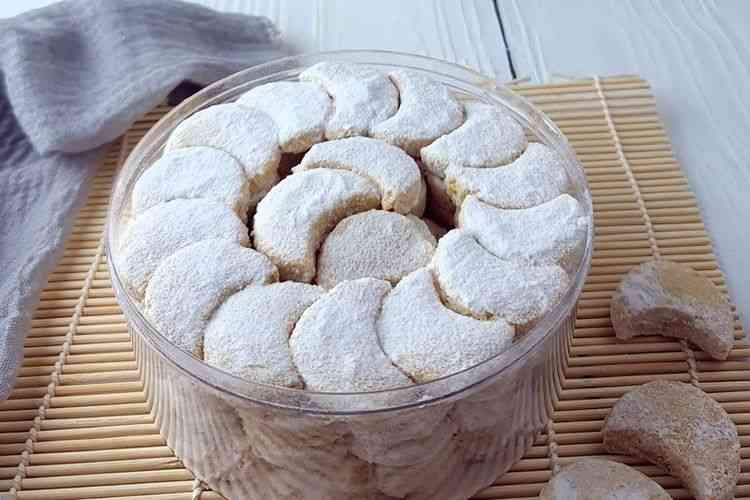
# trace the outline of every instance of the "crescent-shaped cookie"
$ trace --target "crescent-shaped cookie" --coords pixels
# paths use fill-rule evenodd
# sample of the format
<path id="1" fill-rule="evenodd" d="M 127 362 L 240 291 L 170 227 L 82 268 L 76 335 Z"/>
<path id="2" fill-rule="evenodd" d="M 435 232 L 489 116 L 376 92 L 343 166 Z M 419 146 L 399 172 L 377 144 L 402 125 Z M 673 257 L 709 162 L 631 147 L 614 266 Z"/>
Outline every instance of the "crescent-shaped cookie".
<path id="1" fill-rule="evenodd" d="M 250 381 L 287 387 L 302 387 L 302 382 L 292 360 L 289 344 L 289 338 L 295 325 L 305 310 L 325 292 L 315 285 L 291 282 L 282 282 L 263 286 L 248 287 L 232 295 L 223 302 L 210 319 L 205 330 L 205 359 L 208 364 Z"/>
<path id="2" fill-rule="evenodd" d="M 370 278 L 342 282 L 306 309 L 297 323 L 290 339 L 290 345 L 294 361 L 308 389 L 326 392 L 351 392 L 372 391 L 411 385 L 409 378 L 393 365 L 383 352 L 379 344 L 376 328 L 376 324 L 383 298 L 391 289 L 388 282 Z"/>
<path id="3" fill-rule="evenodd" d="M 672 475 L 679 478 L 697 500 L 732 500 L 740 469 L 740 444 L 736 427 L 724 409 L 713 399 L 700 389 L 686 383 L 670 381 L 655 381 L 643 385 L 625 394 L 613 407 L 606 419 L 602 432 L 604 445 L 609 452 L 623 453 L 647 460 L 665 469 Z"/>
<path id="4" fill-rule="evenodd" d="M 428 264 L 435 250 L 436 241 L 426 224 L 416 217 L 378 210 L 370 210 L 343 219 L 325 239 L 318 254 L 316 282 L 325 288 L 330 289 L 344 281 L 366 277 L 377 278 L 395 284 L 403 277 L 415 270 Z"/>
<path id="5" fill-rule="evenodd" d="M 244 94 L 237 100 L 238 104 L 258 109 L 269 115 L 273 120 L 278 131 L 278 140 L 281 150 L 286 153 L 300 153 L 306 151 L 314 144 L 323 141 L 326 122 L 332 111 L 332 102 L 330 97 L 319 84 L 307 82 L 299 82 L 281 81 L 268 83 L 254 88 Z"/>
<path id="6" fill-rule="evenodd" d="M 203 357 L 203 341 L 205 325 L 214 310 L 230 295 L 246 286 L 267 284 L 278 280 L 278 272 L 274 265 L 262 254 L 233 242 L 224 240 L 206 240 L 188 246 L 176 252 L 161 262 L 150 280 L 146 290 L 144 305 L 146 313 L 158 330 L 175 345 L 199 357 Z"/>
<path id="7" fill-rule="evenodd" d="M 142 298 L 149 280 L 161 261 L 190 244 L 209 239 L 222 239 L 238 243 L 243 246 L 249 246 L 248 229 L 231 209 L 215 202 L 204 200 L 185 200 L 179 199 L 157 205 L 140 214 L 128 228 L 120 245 L 120 258 L 118 262 L 118 270 L 122 275 L 127 286 L 138 299 Z"/>
<path id="8" fill-rule="evenodd" d="M 689 340 L 716 360 L 725 360 L 734 346 L 734 315 L 726 296 L 708 279 L 687 266 L 665 260 L 657 260 L 644 263 L 629 272 L 620 283 L 611 299 L 611 320 L 618 339 L 628 340 L 640 335 L 661 335 Z"/>
<path id="9" fill-rule="evenodd" d="M 256 200 L 272 186 L 278 179 L 277 169 L 281 155 L 278 145 L 278 135 L 276 127 L 271 117 L 261 111 L 234 103 L 211 106 L 192 115 L 177 126 L 171 134 L 165 145 L 165 152 L 186 147 L 201 146 L 213 147 L 231 155 L 241 164 L 248 179 L 250 195 Z"/>
<path id="10" fill-rule="evenodd" d="M 565 161 L 558 153 L 548 146 L 538 143 L 531 143 L 517 159 L 506 165 L 483 168 L 467 167 L 455 164 L 449 166 L 445 175 L 447 189 L 456 206 L 460 206 L 466 196 L 473 195 L 485 203 L 501 208 L 527 208 L 541 204 L 569 191 L 570 183 L 565 167 Z"/>
<path id="11" fill-rule="evenodd" d="M 517 122 L 500 107 L 478 102 L 473 101 L 465 103 L 465 121 L 460 127 L 438 139 L 431 144 L 421 149 L 421 159 L 429 170 L 442 179 L 449 165 L 482 168 L 507 164 L 516 159 L 527 147 L 527 138 L 521 125 Z"/>
<path id="12" fill-rule="evenodd" d="M 564 194 L 546 203 L 526 209 L 500 209 L 487 204 L 472 196 L 468 196 L 462 204 L 458 218 L 458 226 L 473 235 L 482 246 L 499 258 L 506 260 L 519 260 L 536 265 L 559 265 L 568 271 L 578 262 L 585 243 L 588 221 L 579 202 L 568 194 Z"/>
<path id="13" fill-rule="evenodd" d="M 472 235 L 463 230 L 457 229 L 449 232 L 441 238 L 431 264 L 443 297 L 455 310 L 483 319 L 500 317 L 512 324 L 522 326 L 536 321 L 557 304 L 569 285 L 569 278 L 563 269 L 556 265 L 533 266 L 520 261 L 511 261 L 499 259 L 482 247 Z"/>
<path id="14" fill-rule="evenodd" d="M 158 204 L 178 199 L 204 199 L 218 202 L 230 207 L 245 223 L 250 203 L 250 196 L 247 180 L 240 164 L 230 155 L 220 150 L 206 147 L 191 147 L 166 152 L 138 178 L 132 193 L 133 212 L 137 215 Z"/>
<path id="15" fill-rule="evenodd" d="M 514 328 L 504 320 L 500 319 L 482 321 L 454 312 L 442 303 L 431 272 L 425 268 L 415 271 L 401 280 L 384 301 L 378 324 L 378 331 L 382 347 L 393 363 L 416 381 L 425 382 L 463 370 L 497 355 L 509 347 L 514 335 Z"/>
<path id="16" fill-rule="evenodd" d="M 422 74 L 407 70 L 395 70 L 388 75 L 399 91 L 400 104 L 397 113 L 372 128 L 372 136 L 386 141 L 414 156 L 419 156 L 420 149 L 430 144 L 440 137 L 452 131 L 461 125 L 464 119 L 463 107 L 451 94 L 446 86 Z"/>
<path id="17" fill-rule="evenodd" d="M 607 460 L 588 458 L 582 458 L 565 467 L 547 483 L 540 494 L 539 500 L 670 500 L 671 496 L 657 483 L 637 470 L 624 464 Z"/>
<path id="18" fill-rule="evenodd" d="M 373 127 L 393 115 L 398 109 L 398 91 L 386 75 L 364 65 L 329 62 L 321 62 L 300 73 L 300 80 L 314 82 L 323 86 L 334 101 L 333 112 L 326 125 L 326 138 L 330 140 L 354 136 L 368 136 Z"/>
<path id="19" fill-rule="evenodd" d="M 391 210 L 404 214 L 413 212 L 419 205 L 422 192 L 420 169 L 415 161 L 400 149 L 381 140 L 364 137 L 353 137 L 330 141 L 313 146 L 293 172 L 299 172 L 320 168 L 348 170 L 368 178 L 378 185 L 381 195 L 381 205 L 384 210 Z"/>
<path id="20" fill-rule="evenodd" d="M 292 174 L 272 188 L 258 205 L 254 220 L 254 247 L 269 257 L 279 270 L 281 279 L 305 282 L 311 282 L 316 275 L 316 253 L 326 234 L 335 227 L 338 222 L 349 215 L 378 207 L 380 203 L 380 194 L 375 184 L 366 178 L 346 170 L 316 169 Z"/>

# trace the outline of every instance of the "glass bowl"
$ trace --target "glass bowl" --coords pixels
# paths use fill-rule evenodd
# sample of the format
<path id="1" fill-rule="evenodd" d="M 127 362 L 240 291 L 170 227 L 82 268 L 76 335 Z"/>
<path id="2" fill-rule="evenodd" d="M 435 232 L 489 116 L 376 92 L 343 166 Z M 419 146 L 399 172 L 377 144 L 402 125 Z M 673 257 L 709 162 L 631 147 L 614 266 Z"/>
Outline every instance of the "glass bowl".
<path id="1" fill-rule="evenodd" d="M 195 476 L 229 499 L 284 499 L 327 500 L 396 498 L 450 500 L 469 498 L 509 469 L 525 452 L 546 427 L 560 388 L 560 379 L 574 325 L 576 303 L 590 266 L 593 229 L 591 198 L 582 168 L 558 127 L 524 99 L 468 68 L 426 57 L 383 51 L 339 51 L 289 57 L 244 70 L 213 84 L 176 107 L 149 131 L 129 156 L 118 175 L 108 215 L 107 250 L 113 287 L 128 323 L 151 412 L 168 444 Z M 385 71 L 403 67 L 423 73 L 448 86 L 461 99 L 475 99 L 502 106 L 522 124 L 531 138 L 555 149 L 565 158 L 574 193 L 590 220 L 585 250 L 562 300 L 505 352 L 461 372 L 429 382 L 391 390 L 362 393 L 326 393 L 284 388 L 248 382 L 208 365 L 171 344 L 146 319 L 137 300 L 129 294 L 118 272 L 119 244 L 130 217 L 130 197 L 135 181 L 160 155 L 168 135 L 179 122 L 199 110 L 218 103 L 232 101 L 252 87 L 278 80 L 295 80 L 304 69 L 323 60 L 372 65 Z"/>

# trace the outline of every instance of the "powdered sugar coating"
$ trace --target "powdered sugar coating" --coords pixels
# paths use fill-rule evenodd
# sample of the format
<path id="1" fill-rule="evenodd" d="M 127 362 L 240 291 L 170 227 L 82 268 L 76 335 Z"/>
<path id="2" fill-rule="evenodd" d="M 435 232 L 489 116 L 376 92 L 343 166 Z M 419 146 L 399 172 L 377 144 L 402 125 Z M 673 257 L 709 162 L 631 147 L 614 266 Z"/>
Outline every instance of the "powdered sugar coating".
<path id="1" fill-rule="evenodd" d="M 459 227 L 471 233 L 482 246 L 499 258 L 507 260 L 518 259 L 531 264 L 540 265 L 558 264 L 568 271 L 578 262 L 586 239 L 588 219 L 584 214 L 579 202 L 566 193 L 548 202 L 526 209 L 502 209 L 494 207 L 480 201 L 475 196 L 469 196 L 464 200 L 459 213 Z"/>
<path id="2" fill-rule="evenodd" d="M 168 151 L 145 171 L 137 181 L 133 189 L 132 198 L 133 212 L 137 215 L 158 204 L 178 199 L 205 199 L 215 201 L 231 208 L 245 222 L 250 201 L 250 195 L 246 178 L 241 166 L 232 156 L 220 150 L 206 147 L 190 147 L 182 149 Z"/>
<path id="3" fill-rule="evenodd" d="M 569 278 L 563 269 L 556 265 L 532 266 L 520 261 L 501 260 L 483 248 L 473 236 L 463 230 L 457 229 L 448 232 L 440 241 L 431 265 L 442 295 L 455 310 L 482 319 L 499 317 L 515 325 L 525 325 L 537 320 L 559 301 L 569 284 Z"/>
<path id="4" fill-rule="evenodd" d="M 395 284 L 404 276 L 428 263 L 434 253 L 436 242 L 425 223 L 418 218 L 380 210 L 371 210 L 344 218 L 326 238 L 319 251 L 317 265 L 317 283 L 325 288 L 330 289 L 344 281 L 366 277 L 377 278 Z"/>
<path id="5" fill-rule="evenodd" d="M 681 480 L 697 500 L 734 500 L 734 492 L 740 469 L 740 443 L 735 425 L 722 406 L 700 389 L 689 384 L 674 381 L 660 380 L 645 384 L 627 393 L 615 403 L 605 421 L 602 431 L 603 443 L 608 452 L 623 453 L 647 460 L 665 469 Z"/>
<path id="6" fill-rule="evenodd" d="M 144 305 L 147 314 L 158 330 L 174 344 L 198 357 L 202 357 L 204 330 L 208 319 L 217 307 L 230 295 L 246 286 L 267 284 L 278 280 L 278 271 L 268 259 L 260 253 L 231 241 L 221 240 L 206 240 L 185 247 L 162 261 L 157 268 L 147 286 Z"/>
<path id="7" fill-rule="evenodd" d="M 128 228 L 120 245 L 120 258 L 118 264 L 118 269 L 129 289 L 138 299 L 142 298 L 149 280 L 161 261 L 181 249 L 193 243 L 208 239 L 222 239 L 238 243 L 243 246 L 249 246 L 248 229 L 231 209 L 215 202 L 204 200 L 185 200 L 179 199 L 157 205 L 140 214 Z"/>
<path id="8" fill-rule="evenodd" d="M 302 82 L 278 81 L 265 84 L 254 88 L 244 94 L 237 100 L 238 104 L 258 109 L 269 115 L 273 120 L 278 131 L 278 140 L 281 150 L 286 153 L 301 153 L 324 139 L 325 125 L 328 118 L 332 111 L 332 100 L 321 86 L 316 83 Z"/>
<path id="9" fill-rule="evenodd" d="M 425 382 L 463 370 L 500 353 L 511 345 L 515 329 L 503 319 L 483 321 L 456 313 L 443 305 L 434 283 L 432 273 L 427 269 L 422 268 L 403 278 L 384 301 L 378 324 L 378 333 L 383 349 L 394 364 L 418 382 Z"/>
<path id="10" fill-rule="evenodd" d="M 278 179 L 277 169 L 281 155 L 278 145 L 278 133 L 273 120 L 264 112 L 234 103 L 215 105 L 197 112 L 179 124 L 174 130 L 165 144 L 165 151 L 196 146 L 206 146 L 219 149 L 233 156 L 242 166 L 247 177 L 251 196 L 264 192 L 270 188 Z"/>
<path id="11" fill-rule="evenodd" d="M 388 282 L 370 278 L 342 282 L 318 300 L 303 313 L 290 338 L 290 345 L 294 361 L 308 389 L 327 392 L 353 392 L 377 390 L 410 385 L 411 381 L 391 363 L 380 348 L 376 328 L 376 323 L 383 298 L 391 289 Z"/>
<path id="12" fill-rule="evenodd" d="M 205 359 L 207 363 L 237 376 L 251 381 L 288 387 L 302 387 L 302 382 L 292 360 L 289 344 L 289 337 L 303 312 L 325 292 L 317 286 L 292 282 L 282 282 L 263 286 L 249 287 L 230 296 L 216 311 L 209 321 L 205 333 Z"/>
<path id="13" fill-rule="evenodd" d="M 313 146 L 293 172 L 324 168 L 348 170 L 368 178 L 378 185 L 381 193 L 381 204 L 384 210 L 392 210 L 405 214 L 414 211 L 418 205 L 422 187 L 419 168 L 414 160 L 400 149 L 381 140 L 364 137 L 354 137 L 330 141 Z"/>
<path id="14" fill-rule="evenodd" d="M 402 149 L 412 156 L 418 156 L 421 148 L 428 145 L 440 137 L 459 127 L 463 123 L 464 115 L 463 108 L 444 85 L 422 74 L 407 70 L 395 70 L 388 75 L 399 91 L 400 104 L 397 113 L 372 128 L 372 136 L 386 141 Z"/>
<path id="15" fill-rule="evenodd" d="M 507 164 L 516 159 L 527 148 L 527 138 L 522 127 L 500 107 L 474 101 L 465 103 L 465 122 L 452 132 L 438 139 L 428 146 L 421 149 L 421 158 L 427 168 L 438 177 L 444 177 L 446 169 L 452 164 L 468 167 L 482 168 Z"/>
<path id="16" fill-rule="evenodd" d="M 334 101 L 333 111 L 326 126 L 326 138 L 330 140 L 354 136 L 368 136 L 373 127 L 393 115 L 398 109 L 398 91 L 386 75 L 371 68 L 363 65 L 329 62 L 321 62 L 300 73 L 300 80 L 315 82 L 323 86 Z"/>
<path id="17" fill-rule="evenodd" d="M 485 203 L 502 208 L 527 208 L 541 204 L 570 190 L 570 182 L 564 167 L 566 161 L 553 149 L 540 143 L 530 143 L 522 155 L 511 163 L 503 166 L 480 168 L 465 167 L 458 165 L 450 165 L 446 171 L 446 181 L 448 193 L 458 207 L 467 195 L 472 194 Z"/>
<path id="18" fill-rule="evenodd" d="M 316 275 L 316 253 L 326 234 L 342 219 L 352 214 L 378 207 L 380 202 L 379 192 L 376 185 L 364 177 L 345 170 L 317 169 L 296 173 L 287 177 L 273 188 L 259 204 L 254 219 L 254 240 L 256 248 L 268 256 L 279 269 L 281 279 L 310 282 Z"/>

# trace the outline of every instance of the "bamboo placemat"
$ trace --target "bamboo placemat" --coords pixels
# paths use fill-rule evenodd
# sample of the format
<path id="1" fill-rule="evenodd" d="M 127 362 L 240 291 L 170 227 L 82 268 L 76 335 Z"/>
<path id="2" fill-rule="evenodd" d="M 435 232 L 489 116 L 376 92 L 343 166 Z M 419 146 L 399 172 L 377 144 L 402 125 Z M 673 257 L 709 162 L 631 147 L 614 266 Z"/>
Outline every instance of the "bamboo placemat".
<path id="1" fill-rule="evenodd" d="M 719 401 L 737 423 L 742 446 L 742 468 L 736 498 L 750 498 L 750 350 L 737 323 L 737 346 L 727 362 L 716 362 L 678 342 L 659 337 L 641 337 L 630 343 L 616 342 L 610 325 L 608 304 L 611 293 L 624 271 L 656 255 L 689 264 L 725 290 L 724 278 L 717 265 L 694 198 L 674 156 L 646 82 L 635 76 L 581 80 L 545 85 L 516 85 L 517 90 L 550 115 L 568 137 L 586 170 L 594 200 L 596 232 L 593 266 L 580 300 L 577 319 L 559 399 L 547 432 L 513 469 L 475 499 L 534 498 L 555 469 L 579 456 L 604 455 L 599 431 L 611 404 L 628 389 L 657 378 L 695 383 Z M 8 400 L 0 404 L 0 491 L 10 491 L 25 500 L 59 500 L 79 498 L 189 500 L 200 496 L 192 477 L 161 439 L 144 396 L 125 320 L 113 296 L 102 241 L 108 199 L 116 170 L 140 138 L 169 109 L 161 106 L 141 119 L 113 146 L 95 180 L 87 203 L 81 212 L 57 269 L 51 274 L 25 346 L 25 361 L 16 387 Z M 639 468 L 667 488 L 674 498 L 690 498 L 678 482 L 656 468 L 626 457 L 615 457 Z M 202 492 L 200 499 L 211 500 L 222 498 L 214 492 Z"/>

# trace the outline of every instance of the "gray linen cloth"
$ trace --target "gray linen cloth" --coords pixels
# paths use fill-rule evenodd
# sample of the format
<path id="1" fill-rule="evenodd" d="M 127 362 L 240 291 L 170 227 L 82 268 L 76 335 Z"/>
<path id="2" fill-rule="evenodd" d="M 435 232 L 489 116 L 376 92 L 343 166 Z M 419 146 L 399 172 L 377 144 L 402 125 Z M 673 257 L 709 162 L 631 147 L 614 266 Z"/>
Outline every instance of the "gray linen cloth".
<path id="1" fill-rule="evenodd" d="M 204 85 L 251 65 L 284 55 L 275 26 L 265 18 L 218 12 L 192 4 L 169 0 L 70 0 L 0 22 L 0 197 L 0 400 L 8 397 L 23 357 L 23 343 L 42 288 L 61 251 L 63 242 L 107 144 L 122 134 L 140 116 L 164 100 L 171 90 L 185 80 Z"/>

